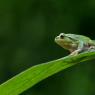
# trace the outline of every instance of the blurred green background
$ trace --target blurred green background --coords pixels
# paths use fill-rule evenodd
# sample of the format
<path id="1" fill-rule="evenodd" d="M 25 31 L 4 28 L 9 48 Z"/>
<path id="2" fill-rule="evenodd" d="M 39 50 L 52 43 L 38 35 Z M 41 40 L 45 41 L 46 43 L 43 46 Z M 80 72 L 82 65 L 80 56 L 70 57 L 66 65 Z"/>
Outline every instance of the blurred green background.
<path id="1" fill-rule="evenodd" d="M 24 70 L 34 65 L 39 64 L 59 58 L 65 56 L 69 54 L 69 52 L 65 50 L 60 47 L 54 42 L 54 38 L 60 33 L 62 32 L 67 33 L 80 34 L 88 36 L 92 38 L 93 39 L 95 39 L 95 1 L 93 0 L 45 0 L 1 0 L 0 3 L 0 83 L 2 83 L 19 73 Z M 21 94 L 22 95 L 95 95 L 95 60 L 92 61 L 86 62 L 85 62 L 72 67 L 54 75 L 43 81 Z"/>

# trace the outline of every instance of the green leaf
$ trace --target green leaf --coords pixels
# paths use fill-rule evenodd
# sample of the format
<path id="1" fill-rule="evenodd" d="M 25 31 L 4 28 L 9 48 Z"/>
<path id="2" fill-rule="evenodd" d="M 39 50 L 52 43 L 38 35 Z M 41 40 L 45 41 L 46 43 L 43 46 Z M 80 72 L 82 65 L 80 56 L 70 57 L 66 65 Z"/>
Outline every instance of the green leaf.
<path id="1" fill-rule="evenodd" d="M 76 56 L 68 56 L 61 58 L 57 60 L 52 61 L 45 63 L 34 66 L 30 68 L 15 76 L 9 80 L 0 85 L 0 93 L 2 93 L 2 95 L 18 95 L 28 89 L 36 84 L 52 75 L 61 71 L 78 63 L 85 61 L 90 60 L 94 58 L 95 58 L 95 52 L 85 52 L 87 53 L 82 53 Z"/>

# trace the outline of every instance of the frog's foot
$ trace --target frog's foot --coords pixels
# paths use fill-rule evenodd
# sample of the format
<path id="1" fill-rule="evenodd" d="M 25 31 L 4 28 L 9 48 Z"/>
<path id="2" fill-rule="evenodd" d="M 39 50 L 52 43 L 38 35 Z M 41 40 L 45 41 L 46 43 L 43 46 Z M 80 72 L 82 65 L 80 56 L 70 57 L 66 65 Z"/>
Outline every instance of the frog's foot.
<path id="1" fill-rule="evenodd" d="M 70 55 L 73 56 L 75 56 L 79 54 L 80 50 L 81 49 L 73 51 Z"/>
<path id="2" fill-rule="evenodd" d="M 90 46 L 90 48 L 88 48 L 88 51 L 95 51 L 95 46 Z"/>
<path id="3" fill-rule="evenodd" d="M 95 46 L 90 46 L 89 50 L 90 49 L 95 49 Z"/>

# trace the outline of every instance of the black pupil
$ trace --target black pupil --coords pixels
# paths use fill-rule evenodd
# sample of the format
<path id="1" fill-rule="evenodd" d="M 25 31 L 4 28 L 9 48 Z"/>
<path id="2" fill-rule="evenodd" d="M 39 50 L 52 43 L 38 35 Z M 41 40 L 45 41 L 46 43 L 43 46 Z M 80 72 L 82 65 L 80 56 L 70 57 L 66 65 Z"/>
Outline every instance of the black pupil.
<path id="1" fill-rule="evenodd" d="M 65 37 L 62 35 L 59 37 L 62 39 Z"/>

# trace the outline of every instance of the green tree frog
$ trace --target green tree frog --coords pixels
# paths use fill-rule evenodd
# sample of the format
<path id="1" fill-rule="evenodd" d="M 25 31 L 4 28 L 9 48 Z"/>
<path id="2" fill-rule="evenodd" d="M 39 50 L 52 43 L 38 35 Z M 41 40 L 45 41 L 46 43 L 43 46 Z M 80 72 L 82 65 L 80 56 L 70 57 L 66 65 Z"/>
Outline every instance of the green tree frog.
<path id="1" fill-rule="evenodd" d="M 59 45 L 65 49 L 69 50 L 71 54 L 69 55 L 76 55 L 84 51 L 91 49 L 95 49 L 95 41 L 90 39 L 91 38 L 81 35 L 73 34 L 69 34 L 61 33 L 56 37 L 55 38 L 55 42 Z"/>

